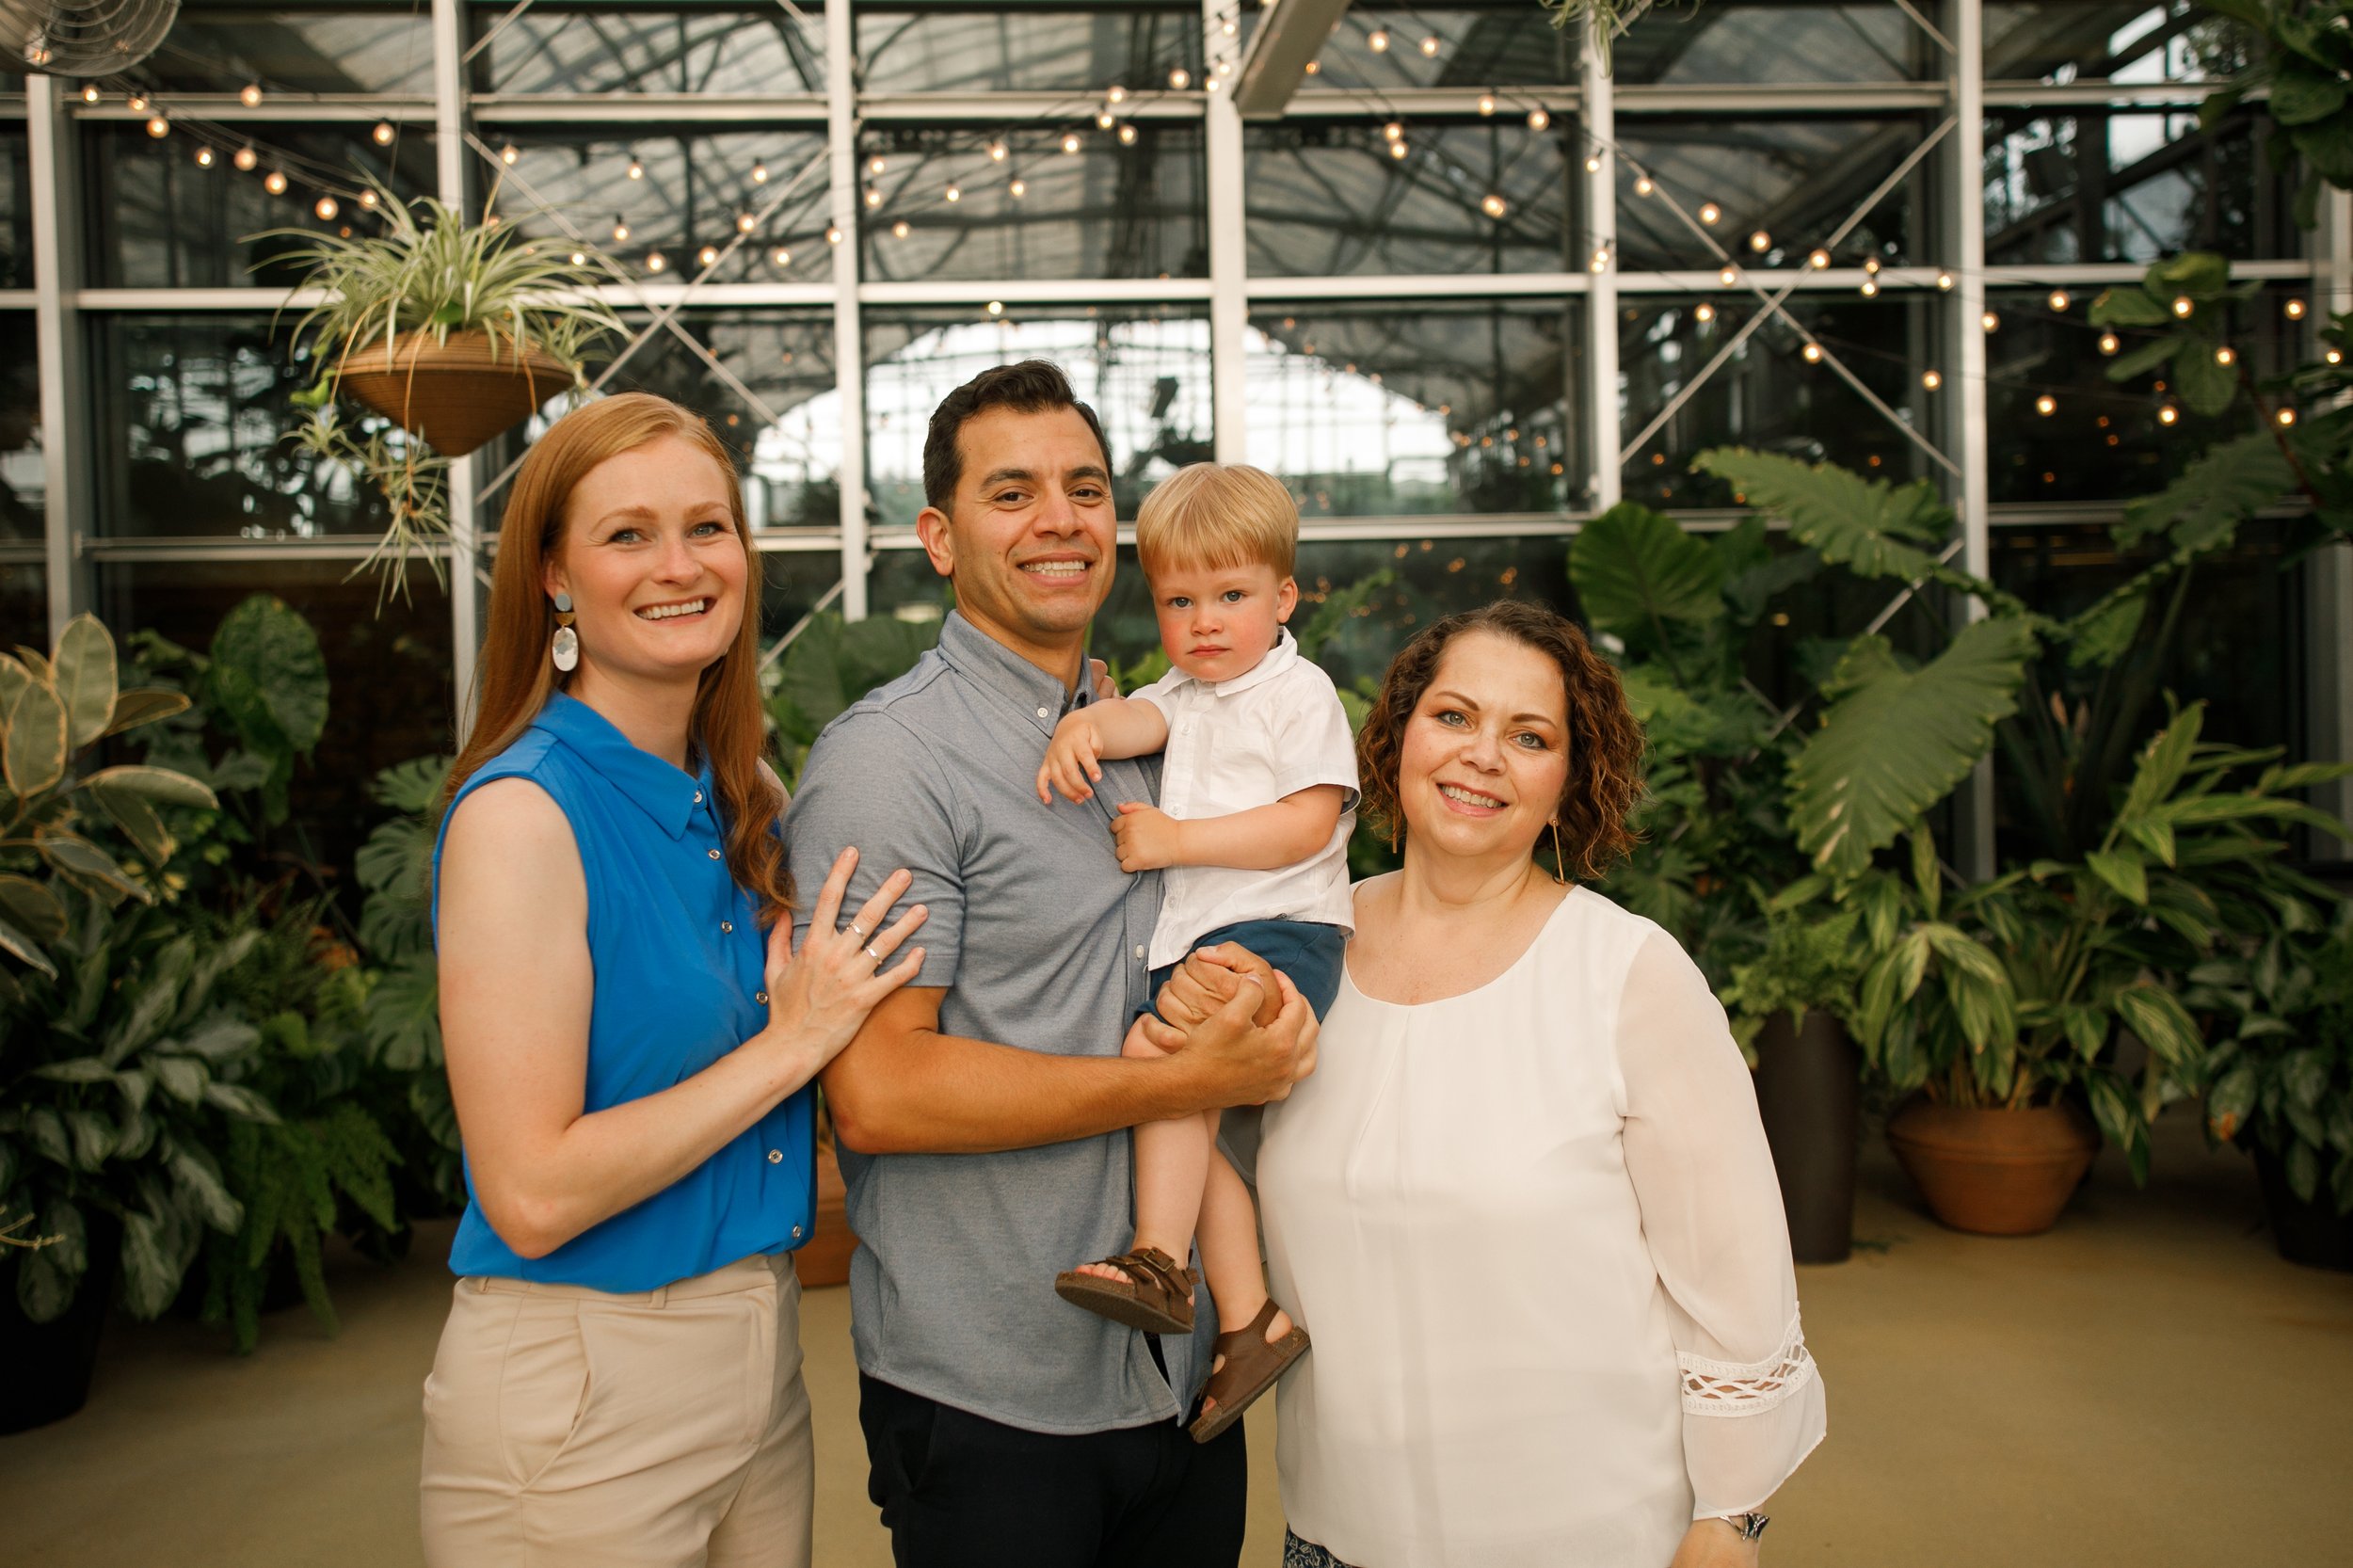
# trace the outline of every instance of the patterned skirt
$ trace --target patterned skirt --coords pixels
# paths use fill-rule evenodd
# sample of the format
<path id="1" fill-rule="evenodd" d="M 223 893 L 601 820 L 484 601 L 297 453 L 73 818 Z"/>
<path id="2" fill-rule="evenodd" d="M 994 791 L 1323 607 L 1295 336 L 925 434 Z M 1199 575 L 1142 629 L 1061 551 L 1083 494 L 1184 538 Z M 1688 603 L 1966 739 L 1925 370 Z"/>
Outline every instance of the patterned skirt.
<path id="1" fill-rule="evenodd" d="M 1281 1568 L 1353 1568 L 1321 1546 L 1304 1540 L 1287 1529 Z"/>

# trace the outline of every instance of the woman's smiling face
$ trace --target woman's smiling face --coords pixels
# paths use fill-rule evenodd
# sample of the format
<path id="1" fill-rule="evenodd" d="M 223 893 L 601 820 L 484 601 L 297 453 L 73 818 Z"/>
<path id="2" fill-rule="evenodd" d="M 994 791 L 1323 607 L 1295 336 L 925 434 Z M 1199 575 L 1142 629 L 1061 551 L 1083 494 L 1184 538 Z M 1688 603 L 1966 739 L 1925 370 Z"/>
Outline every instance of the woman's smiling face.
<path id="1" fill-rule="evenodd" d="M 1429 851 L 1468 858 L 1526 858 L 1554 820 L 1567 781 L 1569 735 L 1565 688 L 1559 665 L 1545 651 L 1486 630 L 1458 635 L 1448 646 L 1406 726 L 1400 751 L 1398 798 L 1411 840 Z"/>
<path id="2" fill-rule="evenodd" d="M 547 593 L 568 592 L 575 607 L 584 665 L 602 675 L 670 681 L 694 678 L 729 651 L 745 612 L 749 562 L 724 471 L 709 454 L 680 437 L 665 435 L 600 462 L 579 481 L 566 503 L 559 548 L 548 560 Z"/>

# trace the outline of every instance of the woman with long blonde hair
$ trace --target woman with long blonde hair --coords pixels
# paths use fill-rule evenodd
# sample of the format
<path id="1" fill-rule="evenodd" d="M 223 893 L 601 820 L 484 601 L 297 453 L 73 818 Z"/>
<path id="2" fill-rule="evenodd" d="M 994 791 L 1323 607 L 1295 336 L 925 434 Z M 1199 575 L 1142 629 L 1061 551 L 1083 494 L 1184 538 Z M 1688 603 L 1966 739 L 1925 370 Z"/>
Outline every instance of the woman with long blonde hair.
<path id="1" fill-rule="evenodd" d="M 471 1197 L 454 1243 L 455 1303 L 426 1387 L 421 1523 L 429 1564 L 808 1563 L 812 1466 L 791 1254 L 813 1224 L 812 1078 L 851 1040 L 873 1006 L 916 976 L 923 950 L 901 951 L 923 911 L 879 924 L 908 880 L 895 872 L 844 931 L 836 928 L 856 850 L 844 851 L 800 925 L 779 835 L 785 794 L 761 758 L 756 563 L 729 456 L 700 417 L 663 399 L 635 393 L 589 404 L 560 420 L 525 456 L 504 514 L 479 676 L 479 718 L 451 775 L 434 872 L 441 1018 Z"/>

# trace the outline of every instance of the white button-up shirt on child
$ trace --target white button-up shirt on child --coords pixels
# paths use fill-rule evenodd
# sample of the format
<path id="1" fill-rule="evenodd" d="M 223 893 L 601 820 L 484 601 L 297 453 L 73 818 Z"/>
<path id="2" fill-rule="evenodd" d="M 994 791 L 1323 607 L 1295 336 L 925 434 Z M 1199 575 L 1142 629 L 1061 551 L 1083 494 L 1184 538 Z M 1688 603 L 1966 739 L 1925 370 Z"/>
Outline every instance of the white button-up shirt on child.
<path id="1" fill-rule="evenodd" d="M 1168 723 L 1159 805 L 1174 819 L 1192 820 L 1228 815 L 1268 805 L 1311 786 L 1335 785 L 1346 790 L 1345 809 L 1326 844 L 1308 859 L 1264 872 L 1210 866 L 1170 867 L 1163 871 L 1163 900 L 1147 963 L 1153 969 L 1179 962 L 1204 934 L 1244 920 L 1283 919 L 1353 928 L 1346 851 L 1358 793 L 1353 738 L 1331 678 L 1301 653 L 1289 631 L 1281 632 L 1277 644 L 1255 667 L 1226 681 L 1207 683 L 1176 669 L 1132 696 L 1158 708 Z"/>

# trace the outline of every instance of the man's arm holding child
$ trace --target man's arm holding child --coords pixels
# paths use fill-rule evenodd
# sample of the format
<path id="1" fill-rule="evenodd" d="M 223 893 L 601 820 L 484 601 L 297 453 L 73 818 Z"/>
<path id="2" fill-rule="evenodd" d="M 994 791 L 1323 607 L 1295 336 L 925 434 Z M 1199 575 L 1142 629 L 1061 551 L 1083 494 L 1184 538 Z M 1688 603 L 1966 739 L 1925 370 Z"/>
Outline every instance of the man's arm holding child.
<path id="1" fill-rule="evenodd" d="M 1319 784 L 1298 791 L 1266 806 L 1216 817 L 1178 820 L 1152 806 L 1124 802 L 1112 829 L 1121 868 L 1130 873 L 1172 866 L 1209 866 L 1247 870 L 1274 870 L 1307 860 L 1327 846 L 1348 803 L 1349 792 L 1337 784 Z"/>
<path id="2" fill-rule="evenodd" d="M 1112 697 L 1071 712 L 1058 723 L 1037 777 L 1037 791 L 1042 803 L 1051 806 L 1054 787 L 1074 803 L 1092 799 L 1092 785 L 1102 779 L 1098 760 L 1131 759 L 1160 751 L 1167 742 L 1168 728 L 1165 714 L 1153 703 L 1139 699 Z"/>

